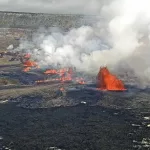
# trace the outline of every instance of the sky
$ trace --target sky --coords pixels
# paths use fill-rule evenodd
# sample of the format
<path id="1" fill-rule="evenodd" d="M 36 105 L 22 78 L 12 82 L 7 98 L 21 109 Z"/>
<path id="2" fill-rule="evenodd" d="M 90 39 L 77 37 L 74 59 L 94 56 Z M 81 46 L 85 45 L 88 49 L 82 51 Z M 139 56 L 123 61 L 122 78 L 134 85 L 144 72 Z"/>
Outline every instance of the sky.
<path id="1" fill-rule="evenodd" d="M 49 13 L 53 13 L 74 14 L 99 14 L 101 6 L 102 6 L 110 0 L 0 0 L 0 9 L 1 11 L 5 11 L 24 12 Z"/>

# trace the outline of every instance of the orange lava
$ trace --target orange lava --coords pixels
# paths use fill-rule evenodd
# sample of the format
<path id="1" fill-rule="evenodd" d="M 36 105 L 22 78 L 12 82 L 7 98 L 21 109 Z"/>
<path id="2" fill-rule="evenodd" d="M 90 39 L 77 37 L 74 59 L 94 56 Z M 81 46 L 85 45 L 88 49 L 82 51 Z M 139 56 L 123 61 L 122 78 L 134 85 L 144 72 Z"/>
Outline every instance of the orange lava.
<path id="1" fill-rule="evenodd" d="M 58 81 L 64 83 L 64 82 L 68 82 L 69 80 L 69 82 L 73 80 L 73 69 L 71 68 L 63 68 L 58 70 L 54 69 L 49 69 L 44 72 L 44 74 L 51 75 L 56 74 L 59 76 L 57 78 L 46 80 L 41 80 L 35 82 L 37 83 L 46 83 L 54 81 Z M 85 80 L 84 82 L 83 78 L 80 78 L 76 79 L 76 82 L 79 84 L 85 84 Z"/>
<path id="2" fill-rule="evenodd" d="M 43 73 L 46 74 L 57 74 L 57 70 L 53 69 L 48 69 L 50 70 L 47 70 Z"/>
<path id="3" fill-rule="evenodd" d="M 37 67 L 37 63 L 33 61 L 27 60 L 28 61 L 24 62 L 24 67 Z"/>
<path id="4" fill-rule="evenodd" d="M 59 76 L 64 76 L 67 71 L 67 69 L 66 68 L 62 68 L 62 69 L 57 70 L 57 74 L 61 75 Z"/>
<path id="5" fill-rule="evenodd" d="M 76 82 L 80 84 L 85 84 L 85 80 L 84 82 L 83 78 L 79 78 L 75 80 L 77 81 Z"/>
<path id="6" fill-rule="evenodd" d="M 62 87 L 58 90 L 63 91 L 64 91 L 66 90 Z"/>
<path id="7" fill-rule="evenodd" d="M 70 81 L 72 80 L 72 76 L 73 72 L 72 68 L 66 69 L 68 68 L 64 68 L 57 70 L 53 69 L 49 69 L 44 72 L 44 74 L 50 75 L 54 74 L 58 74 L 59 76 L 59 78 L 53 79 L 51 80 L 56 80 L 56 81 L 60 80 L 61 82 Z"/>
<path id="8" fill-rule="evenodd" d="M 25 67 L 23 70 L 23 72 L 27 72 L 31 70 L 31 67 Z"/>
<path id="9" fill-rule="evenodd" d="M 24 67 L 23 71 L 26 72 L 30 71 L 32 67 L 39 68 L 39 67 L 36 62 L 28 60 L 26 62 L 25 61 L 23 65 Z"/>
<path id="10" fill-rule="evenodd" d="M 64 72 L 60 74 L 61 78 L 62 83 L 63 82 L 68 81 L 72 81 L 72 78 L 73 72 L 72 68 L 66 69 L 67 68 L 63 69 Z"/>
<path id="11" fill-rule="evenodd" d="M 122 91 L 126 90 L 122 81 L 118 79 L 115 75 L 111 74 L 107 68 L 108 67 L 102 67 L 102 69 L 101 67 L 97 77 L 97 88 L 101 90 L 105 90 L 116 91 Z"/>

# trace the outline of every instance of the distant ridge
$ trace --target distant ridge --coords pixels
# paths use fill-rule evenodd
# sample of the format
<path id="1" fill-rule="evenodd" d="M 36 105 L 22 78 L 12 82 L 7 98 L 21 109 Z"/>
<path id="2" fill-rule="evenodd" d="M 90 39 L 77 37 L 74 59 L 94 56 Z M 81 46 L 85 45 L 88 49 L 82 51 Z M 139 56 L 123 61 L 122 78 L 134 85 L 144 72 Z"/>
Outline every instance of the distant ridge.
<path id="1" fill-rule="evenodd" d="M 64 13 L 65 14 L 60 13 L 56 14 L 57 13 L 43 13 L 29 12 L 22 12 L 8 11 L 0 11 L 0 13 L 8 13 L 21 14 L 34 14 L 32 15 L 37 14 L 50 15 L 55 15 L 68 16 L 90 16 L 88 17 L 92 16 L 90 17 L 96 17 L 97 16 L 98 17 L 100 15 L 92 15 L 78 14 L 70 14 L 72 13 L 68 14 Z"/>
<path id="2" fill-rule="evenodd" d="M 59 14 L 47 13 L 41 13 L 27 12 L 22 12 L 8 11 L 0 11 L 0 13 L 4 13 L 13 14 L 27 14 L 38 15 L 36 14 L 43 15 L 56 15 L 67 16 L 71 16 L 69 15 L 74 16 L 85 16 L 87 15 L 79 14 L 61 14 L 57 13 Z M 88 15 L 91 16 L 97 16 L 95 15 Z"/>
<path id="3" fill-rule="evenodd" d="M 56 14 L 40 13 L 36 13 L 18 12 L 0 11 L 0 28 L 26 28 L 35 29 L 41 27 L 51 27 L 55 26 L 67 29 L 73 27 L 78 27 L 84 25 L 89 25 L 95 21 L 98 16 L 89 16 L 77 14 Z"/>

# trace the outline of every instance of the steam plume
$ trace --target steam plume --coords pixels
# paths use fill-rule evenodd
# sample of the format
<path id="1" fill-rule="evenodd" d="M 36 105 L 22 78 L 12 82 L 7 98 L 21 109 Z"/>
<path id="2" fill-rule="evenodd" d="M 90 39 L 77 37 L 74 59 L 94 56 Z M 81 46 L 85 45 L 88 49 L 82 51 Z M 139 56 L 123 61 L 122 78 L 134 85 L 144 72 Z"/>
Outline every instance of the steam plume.
<path id="1" fill-rule="evenodd" d="M 27 49 L 32 52 L 35 57 L 38 61 L 40 65 L 44 66 L 49 65 L 56 66 L 59 64 L 63 66 L 73 66 L 82 71 L 89 73 L 96 73 L 101 65 L 107 65 L 114 69 L 120 68 L 123 63 L 124 67 L 133 69 L 137 76 L 141 77 L 143 81 L 149 81 L 150 70 L 149 66 L 150 66 L 149 56 L 150 52 L 150 42 L 149 44 L 150 34 L 149 36 L 150 28 L 149 24 L 150 22 L 150 10 L 148 6 L 150 6 L 150 0 L 115 0 L 104 5 L 99 7 L 100 15 L 104 18 L 105 22 L 100 21 L 95 25 L 91 26 L 83 26 L 77 29 L 73 29 L 66 33 L 56 32 L 51 31 L 50 34 L 42 34 L 38 32 L 34 35 L 32 42 L 26 41 L 22 41 L 18 49 Z"/>

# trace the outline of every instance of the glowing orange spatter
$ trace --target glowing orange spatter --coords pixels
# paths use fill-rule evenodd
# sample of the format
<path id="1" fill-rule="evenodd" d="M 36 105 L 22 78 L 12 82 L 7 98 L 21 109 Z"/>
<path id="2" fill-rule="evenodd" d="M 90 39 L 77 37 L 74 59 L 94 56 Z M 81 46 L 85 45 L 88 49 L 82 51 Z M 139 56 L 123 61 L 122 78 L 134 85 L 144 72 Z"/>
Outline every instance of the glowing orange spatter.
<path id="1" fill-rule="evenodd" d="M 49 75 L 53 75 L 55 74 L 59 76 L 57 77 L 52 79 L 42 80 L 35 81 L 35 83 L 46 83 L 56 81 L 64 83 L 64 82 L 73 81 L 73 75 L 74 73 L 72 68 L 62 68 L 57 70 L 55 69 L 49 69 L 44 72 L 44 74 Z M 76 78 L 76 79 L 75 81 L 79 84 L 85 84 L 85 82 L 83 78 Z"/>
<path id="2" fill-rule="evenodd" d="M 50 70 L 47 70 L 43 73 L 46 74 L 48 75 L 49 74 L 57 74 L 57 70 L 53 69 L 48 69 Z"/>
<path id="3" fill-rule="evenodd" d="M 77 77 L 76 82 L 80 84 L 85 84 L 85 82 L 83 78 L 78 78 Z"/>
<path id="4" fill-rule="evenodd" d="M 63 92 L 64 90 L 65 92 L 65 90 L 62 86 L 59 90 Z"/>
<path id="5" fill-rule="evenodd" d="M 23 65 L 24 67 L 23 71 L 26 72 L 30 71 L 32 67 L 39 68 L 39 67 L 36 62 L 28 60 L 26 62 L 25 61 Z"/>
<path id="6" fill-rule="evenodd" d="M 73 80 L 72 79 L 72 76 L 73 72 L 72 68 L 66 69 L 68 68 L 63 68 L 58 70 L 54 69 L 49 69 L 44 72 L 44 74 L 50 75 L 55 74 L 59 75 L 59 78 L 53 79 L 51 80 L 55 80 L 58 81 L 58 80 L 62 82 L 69 81 Z"/>
<path id="7" fill-rule="evenodd" d="M 101 90 L 105 90 L 116 91 L 122 91 L 126 90 L 122 81 L 117 78 L 116 76 L 111 74 L 107 68 L 108 67 L 104 67 L 100 68 L 100 70 L 97 76 L 97 88 Z"/>
<path id="8" fill-rule="evenodd" d="M 25 72 L 27 72 L 31 70 L 31 67 L 26 67 L 22 70 Z"/>

